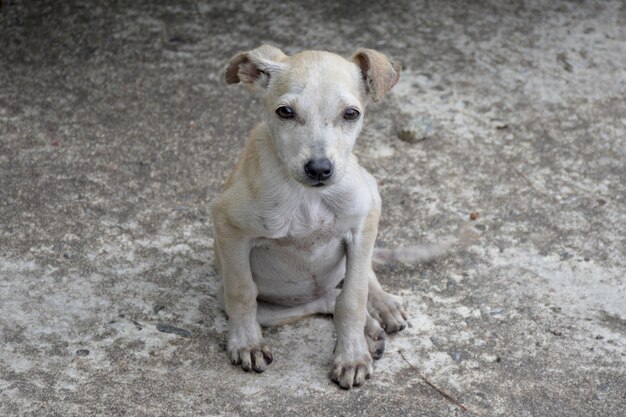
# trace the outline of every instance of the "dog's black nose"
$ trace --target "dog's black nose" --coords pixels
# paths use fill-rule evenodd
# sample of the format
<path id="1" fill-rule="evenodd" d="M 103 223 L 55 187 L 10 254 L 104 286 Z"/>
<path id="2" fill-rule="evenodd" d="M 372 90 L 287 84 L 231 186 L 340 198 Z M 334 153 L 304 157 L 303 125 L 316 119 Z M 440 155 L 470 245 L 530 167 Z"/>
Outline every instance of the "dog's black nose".
<path id="1" fill-rule="evenodd" d="M 304 169 L 308 177 L 314 180 L 320 181 L 324 181 L 331 177 L 333 173 L 333 165 L 331 161 L 326 158 L 321 158 L 323 159 L 309 160 L 305 165 Z"/>

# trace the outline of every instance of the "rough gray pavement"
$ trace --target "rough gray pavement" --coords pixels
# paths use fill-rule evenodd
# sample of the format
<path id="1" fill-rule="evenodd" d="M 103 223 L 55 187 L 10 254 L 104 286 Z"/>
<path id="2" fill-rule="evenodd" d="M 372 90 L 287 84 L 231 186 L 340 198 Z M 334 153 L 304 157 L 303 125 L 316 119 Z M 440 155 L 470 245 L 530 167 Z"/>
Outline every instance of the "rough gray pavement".
<path id="1" fill-rule="evenodd" d="M 0 9 L 0 416 L 70 416 L 343 415 L 428 416 L 469 415 L 425 384 L 401 357 L 399 351 L 430 381 L 482 416 L 623 416 L 626 409 L 626 248 L 626 6 L 623 1 L 463 2 L 251 2 L 133 1 L 100 2 L 3 0 Z M 385 205 L 378 243 L 391 247 L 438 241 L 464 227 L 481 235 L 472 247 L 430 264 L 381 266 L 377 272 L 386 289 L 405 298 L 413 327 L 389 338 L 385 356 L 375 364 L 374 376 L 364 387 L 345 392 L 329 381 L 335 330 L 327 317 L 316 317 L 264 332 L 276 359 L 264 374 L 248 374 L 230 365 L 224 350 L 226 321 L 215 302 L 216 281 L 208 206 L 232 168 L 249 129 L 259 120 L 257 101 L 239 86 L 225 86 L 222 72 L 229 56 L 267 41 L 291 53 L 316 47 L 348 56 L 361 45 L 381 50 L 404 64 L 401 81 L 388 98 L 370 107 L 356 153 L 379 182 Z"/>

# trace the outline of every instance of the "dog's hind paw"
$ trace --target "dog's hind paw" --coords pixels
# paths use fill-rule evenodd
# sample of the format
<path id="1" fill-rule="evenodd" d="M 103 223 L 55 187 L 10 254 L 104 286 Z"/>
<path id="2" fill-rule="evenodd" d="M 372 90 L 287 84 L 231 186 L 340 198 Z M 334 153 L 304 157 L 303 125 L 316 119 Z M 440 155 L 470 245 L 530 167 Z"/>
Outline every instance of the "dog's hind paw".
<path id="1" fill-rule="evenodd" d="M 378 321 L 384 330 L 388 333 L 393 333 L 402 330 L 408 326 L 406 321 L 408 317 L 399 297 L 391 295 L 381 290 L 379 291 L 370 291 L 368 298 L 368 312 L 374 319 Z"/>

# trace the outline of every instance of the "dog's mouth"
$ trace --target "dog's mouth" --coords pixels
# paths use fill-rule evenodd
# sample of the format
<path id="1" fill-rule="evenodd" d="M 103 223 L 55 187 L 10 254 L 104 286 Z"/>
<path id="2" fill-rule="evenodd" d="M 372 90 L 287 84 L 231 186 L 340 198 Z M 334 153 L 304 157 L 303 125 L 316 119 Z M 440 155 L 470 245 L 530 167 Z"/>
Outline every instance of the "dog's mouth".
<path id="1" fill-rule="evenodd" d="M 322 188 L 327 187 L 333 183 L 333 181 L 325 181 L 313 180 L 306 178 L 301 178 L 296 177 L 296 180 L 301 184 L 307 188 Z"/>
<path id="2" fill-rule="evenodd" d="M 327 179 L 315 179 L 309 178 L 305 176 L 299 175 L 294 175 L 294 178 L 301 184 L 307 188 L 316 189 L 324 189 L 329 187 L 336 183 L 336 176 L 334 175 Z"/>

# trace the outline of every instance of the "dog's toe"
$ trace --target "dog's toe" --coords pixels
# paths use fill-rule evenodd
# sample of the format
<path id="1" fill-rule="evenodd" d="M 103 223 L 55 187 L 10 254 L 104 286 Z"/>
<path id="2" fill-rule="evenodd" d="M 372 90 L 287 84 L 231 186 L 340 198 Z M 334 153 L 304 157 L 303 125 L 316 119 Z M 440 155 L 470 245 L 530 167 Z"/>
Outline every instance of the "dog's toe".
<path id="1" fill-rule="evenodd" d="M 361 386 L 370 375 L 368 372 L 366 367 L 362 365 L 358 366 L 357 366 L 354 378 L 354 386 Z"/>
<path id="2" fill-rule="evenodd" d="M 258 372 L 262 372 L 266 369 L 267 365 L 263 354 L 262 351 L 255 351 L 253 355 L 253 367 L 254 371 Z"/>
<path id="3" fill-rule="evenodd" d="M 340 379 L 339 380 L 339 384 L 341 388 L 346 389 L 350 389 L 354 384 L 354 377 L 356 369 L 353 367 L 348 367 L 344 368 Z"/>
<path id="4" fill-rule="evenodd" d="M 252 359 L 251 354 L 249 350 L 245 349 L 240 352 L 241 360 L 241 366 L 244 371 L 248 372 L 253 369 L 252 368 Z"/>
<path id="5" fill-rule="evenodd" d="M 231 363 L 236 366 L 241 364 L 241 358 L 238 350 L 235 350 L 231 352 Z"/>
<path id="6" fill-rule="evenodd" d="M 273 356 L 269 348 L 265 347 L 262 348 L 263 356 L 267 364 L 268 365 L 272 363 L 273 361 Z"/>

